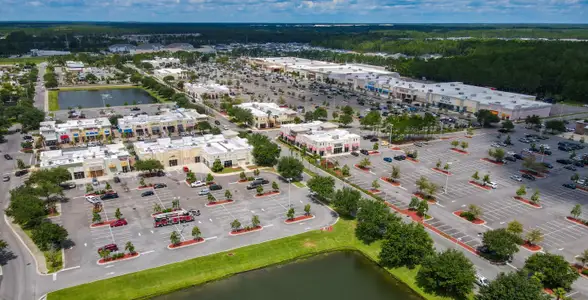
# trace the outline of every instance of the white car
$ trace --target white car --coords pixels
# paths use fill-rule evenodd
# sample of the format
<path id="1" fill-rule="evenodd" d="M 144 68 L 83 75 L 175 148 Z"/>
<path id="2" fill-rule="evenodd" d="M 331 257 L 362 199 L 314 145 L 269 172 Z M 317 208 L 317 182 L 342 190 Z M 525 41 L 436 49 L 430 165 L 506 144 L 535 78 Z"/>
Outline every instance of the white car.
<path id="1" fill-rule="evenodd" d="M 490 147 L 498 148 L 502 147 L 498 144 L 496 143 L 494 143 L 490 145 L 492 146 Z"/>
<path id="2" fill-rule="evenodd" d="M 510 178 L 517 181 L 522 182 L 522 177 L 518 175 L 513 175 L 511 176 L 510 177 Z"/>
<path id="3" fill-rule="evenodd" d="M 497 183 L 493 182 L 486 182 L 485 185 L 488 186 L 492 187 L 494 189 L 498 188 L 497 187 Z"/>
<path id="4" fill-rule="evenodd" d="M 489 284 L 489 280 L 483 276 L 479 274 L 476 274 L 476 284 L 478 284 L 480 286 L 488 286 Z"/>
<path id="5" fill-rule="evenodd" d="M 516 153 L 512 151 L 508 151 L 510 152 L 507 152 L 507 156 L 514 156 Z"/>
<path id="6" fill-rule="evenodd" d="M 207 189 L 201 189 L 203 190 L 199 191 L 198 195 L 208 195 L 210 193 L 210 189 L 206 188 Z"/>
<path id="7" fill-rule="evenodd" d="M 101 201 L 101 199 L 97 196 L 86 196 L 85 198 L 89 203 L 93 204 L 100 203 Z"/>
<path id="8" fill-rule="evenodd" d="M 192 182 L 190 185 L 192 188 L 197 187 L 205 186 L 206 184 L 205 182 L 201 181 L 194 181 L 196 182 Z"/>

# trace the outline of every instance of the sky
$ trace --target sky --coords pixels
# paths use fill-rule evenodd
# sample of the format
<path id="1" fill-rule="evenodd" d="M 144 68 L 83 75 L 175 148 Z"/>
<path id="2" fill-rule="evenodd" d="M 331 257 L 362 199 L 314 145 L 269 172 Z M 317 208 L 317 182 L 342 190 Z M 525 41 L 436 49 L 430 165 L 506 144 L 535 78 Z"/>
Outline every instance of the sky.
<path id="1" fill-rule="evenodd" d="M 240 22 L 269 23 L 588 23 L 588 0 L 390 0 L 205 0 L 0 0 L 0 21 L 120 21 L 143 22 Z"/>

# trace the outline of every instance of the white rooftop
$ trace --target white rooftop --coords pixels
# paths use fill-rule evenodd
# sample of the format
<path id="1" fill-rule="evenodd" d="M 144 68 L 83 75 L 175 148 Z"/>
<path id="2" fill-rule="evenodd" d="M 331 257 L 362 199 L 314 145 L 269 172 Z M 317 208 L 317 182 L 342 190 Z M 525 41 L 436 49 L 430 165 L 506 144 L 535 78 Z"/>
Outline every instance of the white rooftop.
<path id="1" fill-rule="evenodd" d="M 272 116 L 278 116 L 286 114 L 291 115 L 297 115 L 296 111 L 289 108 L 284 107 L 280 107 L 275 103 L 253 102 L 243 103 L 236 106 L 238 107 L 250 110 L 253 115 L 259 117 L 267 116 L 269 111 Z"/>
<path id="2" fill-rule="evenodd" d="M 40 152 L 40 167 L 54 167 L 71 165 L 76 164 L 82 164 L 85 162 L 90 162 L 94 159 L 98 160 L 111 159 L 115 159 L 122 156 L 130 156 L 123 143 L 118 143 L 116 144 L 112 144 L 94 147 L 88 147 L 87 149 L 66 151 L 62 150 L 53 150 Z"/>
<path id="3" fill-rule="evenodd" d="M 159 115 L 148 115 L 126 116 L 118 119 L 118 127 L 122 129 L 125 128 L 130 128 L 134 125 L 144 125 L 151 124 L 166 123 L 176 121 L 192 121 L 195 123 L 202 120 L 206 119 L 208 115 L 201 114 L 193 109 L 189 109 L 180 108 L 176 109 L 162 109 L 161 114 Z"/>
<path id="4" fill-rule="evenodd" d="M 246 139 L 236 137 L 227 139 L 222 135 L 217 135 L 207 134 L 207 135 L 195 137 L 189 136 L 179 139 L 161 138 L 151 142 L 140 141 L 134 143 L 134 148 L 137 153 L 159 153 L 173 150 L 184 149 L 201 148 L 205 152 L 212 155 L 238 151 L 241 150 L 252 151 L 253 147 L 249 145 Z"/>
<path id="5" fill-rule="evenodd" d="M 87 129 L 107 127 L 111 126 L 109 119 L 104 117 L 99 117 L 101 118 L 87 119 L 68 120 L 64 123 L 60 123 L 58 124 L 54 121 L 44 121 L 40 123 L 40 131 L 49 131 L 53 130 L 55 131 L 77 129 L 82 130 Z"/>
<path id="6" fill-rule="evenodd" d="M 280 66 L 286 67 L 288 69 L 312 71 L 316 72 L 332 74 L 350 75 L 363 74 L 386 75 L 391 75 L 395 73 L 388 71 L 384 67 L 361 64 L 340 64 L 328 62 L 291 57 L 271 57 L 267 58 L 256 58 L 256 59 L 273 65 L 273 67 Z"/>

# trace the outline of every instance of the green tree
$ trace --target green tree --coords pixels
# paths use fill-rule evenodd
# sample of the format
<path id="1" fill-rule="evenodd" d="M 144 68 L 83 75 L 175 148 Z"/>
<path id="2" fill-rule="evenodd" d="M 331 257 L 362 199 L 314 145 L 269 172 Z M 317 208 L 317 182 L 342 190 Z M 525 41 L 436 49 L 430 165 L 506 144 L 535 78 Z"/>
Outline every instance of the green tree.
<path id="1" fill-rule="evenodd" d="M 215 159 L 215 160 L 211 169 L 214 172 L 222 172 L 224 168 L 224 167 L 220 159 Z"/>
<path id="2" fill-rule="evenodd" d="M 352 116 L 354 111 L 352 107 L 348 105 L 347 105 L 342 108 L 342 111 L 344 115 Z"/>
<path id="3" fill-rule="evenodd" d="M 119 220 L 122 218 L 122 213 L 120 212 L 120 208 L 117 208 L 115 212 L 115 217 L 118 221 Z"/>
<path id="4" fill-rule="evenodd" d="M 213 182 L 214 180 L 214 176 L 210 173 L 208 173 L 205 179 L 207 183 L 208 182 Z"/>
<path id="5" fill-rule="evenodd" d="M 272 190 L 276 192 L 279 191 L 279 184 L 278 186 L 277 182 L 273 181 L 272 184 Z"/>
<path id="6" fill-rule="evenodd" d="M 346 165 L 344 165 L 341 170 L 341 174 L 344 176 L 350 176 L 350 168 Z"/>
<path id="7" fill-rule="evenodd" d="M 233 197 L 231 192 L 229 192 L 231 191 L 227 189 L 224 194 L 224 195 L 227 200 L 231 200 L 232 198 Z"/>
<path id="8" fill-rule="evenodd" d="M 524 196 L 526 193 L 526 189 L 525 185 L 521 185 L 517 191 L 516 190 L 516 195 L 520 197 Z"/>
<path id="9" fill-rule="evenodd" d="M 290 178 L 294 179 L 296 178 L 300 178 L 302 173 L 304 169 L 304 166 L 301 161 L 291 156 L 286 156 L 279 159 L 277 166 L 277 171 L 282 177 L 286 179 Z"/>
<path id="10" fill-rule="evenodd" d="M 422 176 L 414 183 L 416 183 L 417 189 L 421 192 L 425 191 L 428 187 L 430 184 L 427 178 L 423 176 Z"/>
<path id="11" fill-rule="evenodd" d="M 523 225 L 519 222 L 515 220 L 513 220 L 507 224 L 507 229 L 506 229 L 508 232 L 517 236 L 520 237 L 523 232 Z"/>
<path id="12" fill-rule="evenodd" d="M 336 191 L 334 197 L 334 201 L 333 203 L 338 212 L 342 215 L 347 216 L 354 217 L 357 212 L 358 207 L 361 196 L 360 192 L 354 189 L 347 187 L 345 187 Z"/>
<path id="13" fill-rule="evenodd" d="M 305 215 L 310 215 L 311 213 L 311 206 L 310 204 L 306 204 L 304 207 Z"/>
<path id="14" fill-rule="evenodd" d="M 460 147 L 465 151 L 465 149 L 467 149 L 469 147 L 469 143 L 467 142 L 463 141 L 460 143 Z"/>
<path id="15" fill-rule="evenodd" d="M 379 149 L 379 145 L 376 141 L 376 143 L 374 143 L 372 148 L 375 152 L 376 151 Z"/>
<path id="16" fill-rule="evenodd" d="M 585 267 L 588 262 L 588 249 L 585 249 L 580 255 L 576 256 L 576 259 L 581 263 L 582 267 Z"/>
<path id="17" fill-rule="evenodd" d="M 438 160 L 436 163 L 436 168 L 439 169 L 440 168 L 442 163 L 441 160 Z"/>
<path id="18" fill-rule="evenodd" d="M 524 269 L 531 273 L 540 273 L 543 275 L 541 279 L 543 286 L 552 289 L 559 288 L 570 289 L 571 285 L 579 276 L 578 272 L 572 268 L 563 256 L 547 253 L 535 253 L 528 258 L 525 263 Z"/>
<path id="19" fill-rule="evenodd" d="M 543 235 L 540 229 L 534 229 L 530 231 L 529 231 L 526 236 L 526 241 L 531 244 L 534 245 L 535 245 L 543 240 Z"/>
<path id="20" fill-rule="evenodd" d="M 177 231 L 172 231 L 170 235 L 170 241 L 172 245 L 179 245 L 180 243 L 180 237 Z"/>
<path id="21" fill-rule="evenodd" d="M 26 182 L 27 185 L 39 184 L 43 182 L 47 182 L 55 185 L 59 185 L 63 183 L 72 179 L 71 173 L 67 169 L 63 167 L 56 167 L 58 168 L 44 169 L 39 170 L 32 172 Z"/>
<path id="22" fill-rule="evenodd" d="M 418 207 L 420 203 L 420 202 L 419 198 L 415 197 L 412 197 L 410 202 L 409 205 L 409 209 L 412 210 L 416 210 Z"/>
<path id="23" fill-rule="evenodd" d="M 260 225 L 260 221 L 258 216 L 257 215 L 253 215 L 252 217 L 251 224 L 252 222 L 252 227 L 256 228 Z"/>
<path id="24" fill-rule="evenodd" d="M 343 125 L 344 126 L 346 126 L 353 122 L 353 118 L 352 115 L 348 114 L 341 114 L 338 119 L 339 123 Z"/>
<path id="25" fill-rule="evenodd" d="M 264 191 L 263 186 L 260 185 L 256 187 L 257 196 L 258 195 L 262 195 Z"/>
<path id="26" fill-rule="evenodd" d="M 193 237 L 194 240 L 200 240 L 201 238 L 201 231 L 198 226 L 194 226 L 191 233 Z"/>
<path id="27" fill-rule="evenodd" d="M 481 208 L 474 204 L 470 204 L 468 207 L 467 213 L 470 215 L 472 220 L 475 220 L 480 218 L 482 214 L 483 213 Z"/>
<path id="28" fill-rule="evenodd" d="M 507 135 L 504 141 L 505 144 L 508 145 L 512 145 L 512 143 L 510 135 Z"/>
<path id="29" fill-rule="evenodd" d="M 290 220 L 294 219 L 295 212 L 294 208 L 290 208 L 290 210 L 289 208 L 287 212 L 286 216 L 287 214 L 287 219 Z"/>
<path id="30" fill-rule="evenodd" d="M 433 242 L 421 224 L 414 223 L 406 224 L 399 222 L 391 226 L 383 241 L 381 250 L 379 254 L 379 261 L 383 266 L 395 268 L 405 266 L 411 269 L 417 265 L 421 264 L 426 257 L 434 254 Z"/>
<path id="31" fill-rule="evenodd" d="M 418 204 L 416 211 L 417 209 L 417 215 L 419 215 L 421 217 L 425 216 L 429 209 L 429 206 L 427 201 L 426 200 L 423 200 L 419 201 L 419 206 Z"/>
<path id="32" fill-rule="evenodd" d="M 92 223 L 94 224 L 101 223 L 102 220 L 100 214 L 96 212 L 93 212 Z"/>
<path id="33" fill-rule="evenodd" d="M 506 130 L 508 132 L 512 131 L 514 128 L 515 127 L 512 121 L 508 120 L 506 120 L 502 122 L 502 128 Z"/>
<path id="34" fill-rule="evenodd" d="M 60 225 L 49 222 L 43 222 L 35 228 L 33 228 L 31 237 L 33 241 L 38 247 L 42 251 L 46 251 L 53 247 L 59 248 L 60 245 L 67 239 L 68 235 L 67 230 Z"/>
<path id="35" fill-rule="evenodd" d="M 582 213 L 582 206 L 580 204 L 576 204 L 573 208 L 570 213 L 575 219 L 578 219 L 579 217 Z"/>
<path id="36" fill-rule="evenodd" d="M 329 176 L 316 176 L 307 181 L 307 185 L 312 192 L 316 193 L 319 199 L 329 201 L 331 200 L 331 196 L 334 194 L 334 190 L 335 182 L 333 177 Z"/>
<path id="37" fill-rule="evenodd" d="M 498 162 L 502 162 L 506 154 L 504 150 L 500 148 L 495 148 L 497 149 L 489 149 L 488 153 L 490 157 L 494 158 L 494 160 Z"/>
<path id="38" fill-rule="evenodd" d="M 505 261 L 509 259 L 512 255 L 519 251 L 518 245 L 522 242 L 520 238 L 506 230 L 505 228 L 501 228 L 487 231 L 483 234 L 483 245 L 487 247 L 489 253 L 482 253 L 491 259 L 499 261 Z"/>
<path id="39" fill-rule="evenodd" d="M 44 202 L 39 198 L 27 193 L 17 193 L 21 189 L 17 188 L 11 192 L 11 200 L 8 207 L 6 210 L 6 215 L 13 218 L 13 222 L 20 225 L 25 229 L 33 228 L 34 227 L 41 223 L 47 212 L 46 211 Z"/>
<path id="40" fill-rule="evenodd" d="M 380 124 L 382 119 L 380 114 L 379 111 L 370 111 L 367 115 L 360 120 L 360 124 L 364 126 L 369 126 L 373 127 Z"/>
<path id="41" fill-rule="evenodd" d="M 274 166 L 278 162 L 278 158 L 280 154 L 280 150 L 277 144 L 272 142 L 265 136 L 256 133 L 248 136 L 249 143 L 254 147 L 252 154 L 256 164 L 260 166 Z"/>
<path id="42" fill-rule="evenodd" d="M 580 177 L 578 173 L 574 173 L 570 178 L 572 181 L 577 182 L 580 178 Z"/>
<path id="43" fill-rule="evenodd" d="M 139 171 L 148 171 L 148 173 L 152 173 L 158 171 L 160 171 L 164 169 L 164 167 L 160 161 L 155 159 L 148 159 L 144 160 L 137 160 L 134 165 L 134 168 Z"/>
<path id="44" fill-rule="evenodd" d="M 127 243 L 126 241 L 125 247 L 125 251 L 128 251 L 131 255 L 135 253 L 135 246 L 131 243 L 133 242 L 128 241 Z"/>
<path id="45" fill-rule="evenodd" d="M 543 292 L 543 288 L 540 282 L 528 276 L 527 272 L 521 271 L 517 271 L 515 272 L 501 273 L 487 286 L 482 286 L 475 298 L 477 300 L 499 300 L 506 299 L 529 300 L 549 300 L 552 298 Z"/>
<path id="46" fill-rule="evenodd" d="M 371 185 L 372 187 L 372 189 L 377 190 L 380 188 L 380 184 L 379 184 L 377 179 L 373 181 Z"/>
<path id="47" fill-rule="evenodd" d="M 375 201 L 363 199 L 358 202 L 357 217 L 357 225 L 355 228 L 355 236 L 360 240 L 367 244 L 374 242 L 382 238 L 391 227 L 400 222 L 400 218 L 398 216 L 390 214 L 388 206 L 380 201 Z"/>
<path id="48" fill-rule="evenodd" d="M 230 225 L 233 230 L 235 231 L 240 229 L 242 225 L 241 224 L 236 218 L 234 221 L 232 221 Z"/>
<path id="49" fill-rule="evenodd" d="M 368 157 L 364 158 L 359 162 L 358 166 L 359 166 L 363 168 L 368 168 L 371 164 L 371 162 Z"/>
<path id="50" fill-rule="evenodd" d="M 417 274 L 416 281 L 417 285 L 422 288 L 427 292 L 433 293 L 443 296 L 460 299 L 465 299 L 473 290 L 476 277 L 476 272 L 472 263 L 465 257 L 463 253 L 454 249 L 450 249 L 439 254 L 435 254 L 427 256 L 422 263 L 421 267 Z"/>
<path id="51" fill-rule="evenodd" d="M 392 179 L 395 183 L 400 177 L 400 170 L 399 166 L 392 166 L 392 169 L 390 179 Z"/>
<path id="52" fill-rule="evenodd" d="M 479 176 L 479 172 L 477 171 L 472 175 L 472 179 L 474 179 L 474 181 L 479 181 L 480 177 Z"/>
<path id="53" fill-rule="evenodd" d="M 316 120 L 324 120 L 328 118 L 328 113 L 326 109 L 322 107 L 317 107 L 313 113 L 313 118 Z"/>
<path id="54" fill-rule="evenodd" d="M 552 132 L 565 132 L 566 130 L 565 124 L 562 120 L 556 119 L 552 119 L 554 120 L 549 120 L 545 122 L 545 128 L 546 130 L 550 130 Z"/>
<path id="55" fill-rule="evenodd" d="M 215 199 L 214 195 L 209 193 L 207 196 L 207 199 L 209 203 L 213 203 L 216 202 L 216 197 Z"/>
<path id="56" fill-rule="evenodd" d="M 453 148 L 457 148 L 459 145 L 459 141 L 455 140 L 451 141 L 450 143 L 452 147 Z"/>
<path id="57" fill-rule="evenodd" d="M 477 116 L 477 121 L 484 127 L 491 127 L 493 123 L 497 123 L 500 121 L 499 117 L 489 110 L 484 109 L 480 109 L 475 114 L 476 118 Z"/>
<path id="58" fill-rule="evenodd" d="M 17 168 L 21 170 L 26 168 L 26 166 L 22 159 L 18 159 L 16 160 L 17 164 Z"/>
<path id="59" fill-rule="evenodd" d="M 539 196 L 539 192 L 540 191 L 536 190 L 535 191 L 531 197 L 530 200 L 533 204 L 538 204 L 540 200 Z"/>

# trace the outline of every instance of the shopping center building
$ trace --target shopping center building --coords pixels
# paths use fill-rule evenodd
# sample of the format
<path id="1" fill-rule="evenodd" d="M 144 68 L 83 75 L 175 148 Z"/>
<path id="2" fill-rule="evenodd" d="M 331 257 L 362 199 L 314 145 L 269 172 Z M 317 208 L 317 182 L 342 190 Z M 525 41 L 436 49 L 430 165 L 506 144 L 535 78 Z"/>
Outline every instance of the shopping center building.
<path id="1" fill-rule="evenodd" d="M 297 115 L 297 112 L 287 107 L 280 107 L 275 103 L 253 102 L 248 103 L 243 103 L 235 106 L 248 110 L 252 113 L 254 122 L 253 127 L 260 129 L 271 128 L 283 126 L 283 124 L 288 124 L 293 123 Z"/>
<path id="2" fill-rule="evenodd" d="M 79 179 L 99 177 L 109 175 L 113 175 L 120 172 L 129 172 L 133 158 L 122 143 L 91 147 L 81 150 L 53 150 L 40 152 L 40 168 L 46 168 L 65 167 L 71 174 L 73 179 Z"/>
<path id="3" fill-rule="evenodd" d="M 83 142 L 99 140 L 112 134 L 111 124 L 108 118 L 100 117 L 102 118 L 69 120 L 64 123 L 56 123 L 56 121 L 45 121 L 40 123 L 40 133 L 43 137 L 46 145 L 53 145 L 58 143 Z"/>
<path id="4" fill-rule="evenodd" d="M 253 147 L 249 145 L 246 139 L 221 134 L 217 135 L 207 134 L 207 135 L 195 137 L 189 136 L 179 139 L 161 138 L 151 142 L 142 141 L 133 143 L 135 152 L 140 160 L 151 159 L 155 159 L 159 161 L 166 167 L 172 167 L 182 165 L 197 163 L 202 163 L 211 168 L 216 159 L 220 160 L 224 167 L 234 167 L 238 166 L 243 167 L 253 164 L 252 153 Z"/>
<path id="5" fill-rule="evenodd" d="M 202 121 L 207 121 L 208 116 L 203 114 L 198 113 L 195 109 L 190 109 L 179 108 L 175 109 L 162 109 L 159 113 L 159 115 L 147 115 L 125 116 L 122 118 L 118 119 L 118 132 L 133 136 L 168 135 L 175 132 L 181 133 L 182 132 L 194 130 L 198 123 Z"/>
<path id="6" fill-rule="evenodd" d="M 281 127 L 279 135 L 281 139 L 297 147 L 301 148 L 305 147 L 309 153 L 316 154 L 325 157 L 336 155 L 343 155 L 359 149 L 360 145 L 360 136 L 356 134 L 348 132 L 347 130 L 338 129 L 336 124 L 328 123 L 324 123 L 319 121 L 315 121 L 310 123 L 294 124 L 288 124 Z"/>

